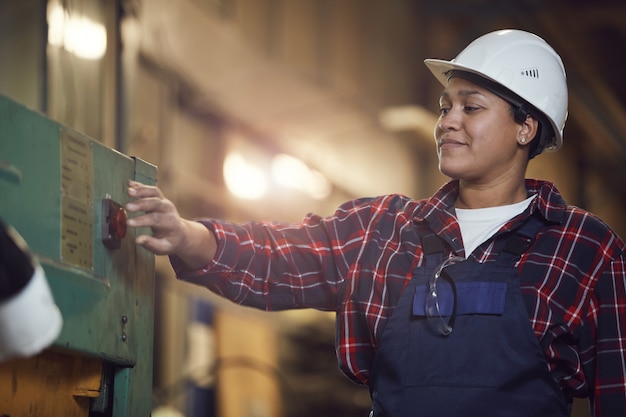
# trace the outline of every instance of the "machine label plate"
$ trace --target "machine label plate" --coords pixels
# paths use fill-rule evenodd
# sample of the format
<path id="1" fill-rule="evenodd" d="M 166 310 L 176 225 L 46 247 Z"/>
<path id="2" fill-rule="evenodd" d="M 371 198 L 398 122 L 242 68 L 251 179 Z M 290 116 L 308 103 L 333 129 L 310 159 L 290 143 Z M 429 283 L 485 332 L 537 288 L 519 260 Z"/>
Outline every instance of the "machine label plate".
<path id="1" fill-rule="evenodd" d="M 61 256 L 62 260 L 76 266 L 89 270 L 93 270 L 93 211 L 93 153 L 90 141 L 64 130 L 61 133 L 61 185 L 62 189 L 61 220 Z"/>

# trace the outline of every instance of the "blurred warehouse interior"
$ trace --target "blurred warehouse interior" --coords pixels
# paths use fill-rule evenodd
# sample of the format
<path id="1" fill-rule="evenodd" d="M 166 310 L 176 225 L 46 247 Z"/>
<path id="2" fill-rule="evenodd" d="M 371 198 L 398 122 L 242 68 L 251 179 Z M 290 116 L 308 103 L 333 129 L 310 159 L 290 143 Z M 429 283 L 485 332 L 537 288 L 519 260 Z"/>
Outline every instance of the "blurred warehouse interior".
<path id="1" fill-rule="evenodd" d="M 530 175 L 553 180 L 569 202 L 599 215 L 622 236 L 626 236 L 623 208 L 626 204 L 626 26 L 626 3 L 620 0 L 523 0 L 512 2 L 485 0 L 421 1 L 325 0 L 0 0 L 0 92 L 125 154 L 136 156 L 158 166 L 158 184 L 186 217 L 219 217 L 237 221 L 252 219 L 297 221 L 309 211 L 327 215 L 345 199 L 396 192 L 419 198 L 432 194 L 446 179 L 438 172 L 432 136 L 440 87 L 423 65 L 424 58 L 453 58 L 472 38 L 499 28 L 520 28 L 540 34 L 561 54 L 567 70 L 570 89 L 570 110 L 562 151 L 541 155 L 530 163 Z M 334 316 L 309 310 L 267 314 L 228 303 L 197 287 L 175 281 L 166 258 L 157 258 L 153 415 L 245 417 L 366 416 L 369 409 L 368 389 L 352 384 L 339 373 L 334 355 Z"/>

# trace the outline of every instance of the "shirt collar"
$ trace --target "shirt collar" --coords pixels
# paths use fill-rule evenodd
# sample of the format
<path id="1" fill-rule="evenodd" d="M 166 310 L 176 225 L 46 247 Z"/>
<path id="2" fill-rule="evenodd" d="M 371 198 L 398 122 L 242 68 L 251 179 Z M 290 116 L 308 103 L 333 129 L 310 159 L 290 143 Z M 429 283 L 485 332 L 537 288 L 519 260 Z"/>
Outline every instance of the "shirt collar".
<path id="1" fill-rule="evenodd" d="M 534 179 L 526 179 L 526 188 L 529 195 L 533 194 L 537 194 L 537 198 L 530 204 L 530 213 L 538 212 L 543 217 L 550 222 L 561 224 L 564 221 L 567 204 L 555 185 L 551 182 Z"/>
<path id="2" fill-rule="evenodd" d="M 454 205 L 458 196 L 459 188 L 459 184 L 458 180 L 452 180 L 444 185 L 434 194 L 415 210 L 414 219 L 417 222 L 427 221 L 433 227 L 433 230 L 437 230 L 437 224 L 441 222 L 441 226 L 447 224 L 450 216 L 455 217 Z M 529 206 L 530 214 L 537 212 L 549 222 L 558 223 L 563 223 L 567 204 L 554 184 L 548 181 L 533 179 L 526 179 L 525 184 L 529 195 L 536 194 L 537 196 Z"/>

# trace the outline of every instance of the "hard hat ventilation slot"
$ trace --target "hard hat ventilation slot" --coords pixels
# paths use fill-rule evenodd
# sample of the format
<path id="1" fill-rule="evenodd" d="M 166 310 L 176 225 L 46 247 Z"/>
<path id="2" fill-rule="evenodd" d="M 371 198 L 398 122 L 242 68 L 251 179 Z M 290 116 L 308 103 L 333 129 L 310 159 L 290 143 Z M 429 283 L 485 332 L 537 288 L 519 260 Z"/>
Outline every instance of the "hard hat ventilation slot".
<path id="1" fill-rule="evenodd" d="M 524 76 L 535 78 L 539 78 L 539 71 L 537 68 L 533 68 L 531 69 L 526 69 L 521 71 L 521 75 Z"/>

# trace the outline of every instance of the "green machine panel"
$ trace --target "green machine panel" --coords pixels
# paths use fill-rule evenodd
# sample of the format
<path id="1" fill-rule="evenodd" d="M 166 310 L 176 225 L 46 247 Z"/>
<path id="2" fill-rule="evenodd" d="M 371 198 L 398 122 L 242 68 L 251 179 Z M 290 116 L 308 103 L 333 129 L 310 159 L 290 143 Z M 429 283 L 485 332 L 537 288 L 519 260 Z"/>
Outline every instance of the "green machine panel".
<path id="1" fill-rule="evenodd" d="M 14 227 L 24 238 L 44 269 L 55 300 L 63 316 L 63 328 L 52 349 L 101 360 L 110 377 L 103 376 L 103 389 L 112 391 L 111 399 L 104 406 L 112 416 L 150 416 L 152 379 L 154 291 L 154 256 L 134 244 L 135 229 L 126 229 L 124 205 L 128 200 L 126 191 L 129 178 L 148 184 L 156 184 L 157 170 L 155 166 L 136 158 L 129 157 L 54 121 L 5 97 L 0 96 L 0 219 Z"/>

